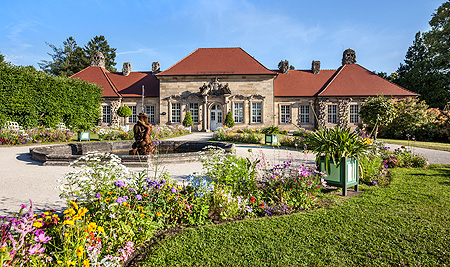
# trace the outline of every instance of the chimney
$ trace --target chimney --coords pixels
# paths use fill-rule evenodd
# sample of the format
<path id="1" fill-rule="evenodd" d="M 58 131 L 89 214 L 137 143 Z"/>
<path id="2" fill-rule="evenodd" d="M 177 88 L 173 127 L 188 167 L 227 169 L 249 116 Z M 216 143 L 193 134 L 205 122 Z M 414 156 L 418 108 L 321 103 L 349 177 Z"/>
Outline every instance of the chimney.
<path id="1" fill-rule="evenodd" d="M 159 73 L 160 71 L 160 66 L 159 62 L 153 62 L 152 65 L 152 73 L 155 74 Z"/>
<path id="2" fill-rule="evenodd" d="M 353 64 L 357 63 L 356 62 L 356 55 L 355 51 L 349 48 L 350 49 L 347 49 L 343 52 L 342 65 Z"/>
<path id="3" fill-rule="evenodd" d="M 105 59 L 103 54 L 99 51 L 98 51 L 92 55 L 91 58 L 91 66 L 96 67 L 100 67 L 105 68 Z"/>
<path id="4" fill-rule="evenodd" d="M 312 64 L 312 70 L 313 74 L 319 74 L 320 72 L 320 61 L 314 61 L 313 59 Z"/>
<path id="5" fill-rule="evenodd" d="M 281 61 L 279 65 L 279 67 L 280 71 L 284 74 L 288 74 L 289 72 L 289 61 L 285 60 L 283 61 Z"/>
<path id="6" fill-rule="evenodd" d="M 124 64 L 123 62 L 123 67 L 122 72 L 123 76 L 128 76 L 130 74 L 131 70 L 131 63 L 129 62 L 125 62 Z"/>

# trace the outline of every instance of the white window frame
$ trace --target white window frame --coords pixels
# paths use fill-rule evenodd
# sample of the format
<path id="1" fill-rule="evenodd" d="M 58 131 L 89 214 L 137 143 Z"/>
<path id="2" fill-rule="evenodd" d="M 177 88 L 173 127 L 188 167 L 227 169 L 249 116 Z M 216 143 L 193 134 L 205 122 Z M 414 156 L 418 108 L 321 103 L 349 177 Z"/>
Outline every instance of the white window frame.
<path id="1" fill-rule="evenodd" d="M 350 123 L 356 124 L 359 123 L 359 105 L 357 104 L 351 104 L 350 107 Z"/>
<path id="2" fill-rule="evenodd" d="M 327 122 L 331 124 L 337 124 L 338 120 L 337 107 L 339 106 L 336 104 L 330 104 L 329 106 L 328 104 L 327 112 L 328 118 Z"/>
<path id="3" fill-rule="evenodd" d="M 135 106 L 130 106 L 132 105 L 128 106 L 132 111 L 132 115 L 129 117 L 128 118 L 128 123 L 131 123 L 132 124 L 137 122 L 137 107 Z"/>
<path id="4" fill-rule="evenodd" d="M 171 103 L 171 123 L 181 123 L 181 103 Z"/>
<path id="5" fill-rule="evenodd" d="M 149 106 L 146 106 L 145 108 L 145 112 L 146 114 L 149 118 L 149 123 L 151 124 L 155 124 L 155 113 L 156 107 L 153 105 Z"/>
<path id="6" fill-rule="evenodd" d="M 112 120 L 111 114 L 112 116 L 111 111 L 111 106 L 109 105 L 105 105 L 103 106 L 102 107 L 102 123 L 111 123 L 111 118 Z"/>
<path id="7" fill-rule="evenodd" d="M 309 124 L 311 123 L 310 116 L 310 109 L 311 111 L 310 105 L 300 105 L 299 112 L 301 113 L 299 114 L 300 120 L 300 124 Z"/>
<path id="8" fill-rule="evenodd" d="M 292 121 L 291 112 L 291 105 L 280 105 L 280 123 L 282 124 L 286 124 L 290 123 Z M 287 120 L 286 122 L 287 118 L 289 118 L 289 122 Z"/>
<path id="9" fill-rule="evenodd" d="M 189 111 L 191 114 L 192 119 L 195 124 L 199 123 L 199 107 L 200 107 L 199 103 L 189 103 Z"/>
<path id="10" fill-rule="evenodd" d="M 244 123 L 244 103 L 242 102 L 234 102 L 233 105 L 233 118 L 235 123 Z"/>
<path id="11" fill-rule="evenodd" d="M 251 102 L 251 123 L 258 124 L 264 123 L 263 122 L 263 103 L 261 102 Z M 258 111 L 259 109 L 259 114 L 258 115 Z M 259 108 L 258 107 L 259 105 Z"/>

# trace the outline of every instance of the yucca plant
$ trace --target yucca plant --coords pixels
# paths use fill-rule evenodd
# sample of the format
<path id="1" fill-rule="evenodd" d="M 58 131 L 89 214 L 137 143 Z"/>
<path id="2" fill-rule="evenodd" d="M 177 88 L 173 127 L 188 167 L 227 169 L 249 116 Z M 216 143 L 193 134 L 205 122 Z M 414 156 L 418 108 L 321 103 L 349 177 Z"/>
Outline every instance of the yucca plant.
<path id="1" fill-rule="evenodd" d="M 369 148 L 371 142 L 369 142 L 360 137 L 356 132 L 351 132 L 349 128 L 341 128 L 337 126 L 333 128 L 328 128 L 322 127 L 306 136 L 305 137 L 305 142 L 310 149 L 317 154 L 316 158 L 316 162 L 319 162 L 322 155 L 325 159 L 325 165 L 327 169 L 331 161 L 337 166 L 339 166 L 341 158 L 345 157 L 349 158 L 356 157 Z"/>

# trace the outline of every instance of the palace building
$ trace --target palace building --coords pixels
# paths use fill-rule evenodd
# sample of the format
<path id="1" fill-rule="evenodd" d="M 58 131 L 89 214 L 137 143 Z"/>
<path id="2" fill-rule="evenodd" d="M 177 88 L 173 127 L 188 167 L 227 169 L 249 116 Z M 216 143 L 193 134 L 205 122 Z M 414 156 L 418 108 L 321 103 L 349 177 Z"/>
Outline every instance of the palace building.
<path id="1" fill-rule="evenodd" d="M 320 70 L 320 61 L 312 61 L 311 70 L 290 70 L 288 61 L 282 61 L 278 70 L 269 70 L 241 48 L 199 48 L 166 70 L 160 71 L 159 62 L 153 62 L 151 72 L 132 72 L 130 63 L 124 63 L 122 72 L 112 73 L 106 70 L 103 55 L 99 52 L 92 56 L 91 66 L 70 77 L 95 83 L 103 87 L 102 124 L 106 126 L 114 126 L 136 123 L 137 115 L 142 112 L 148 114 L 151 124 L 181 124 L 187 112 L 190 111 L 194 122 L 193 131 L 213 131 L 223 123 L 227 112 L 232 112 L 236 128 L 256 128 L 274 125 L 287 130 L 295 129 L 294 124 L 306 129 L 314 129 L 321 125 L 329 127 L 337 125 L 355 127 L 360 122 L 358 113 L 360 105 L 367 97 L 381 95 L 394 98 L 414 97 L 416 94 L 388 81 L 357 64 L 355 52 L 350 49 L 344 51 L 341 66 L 334 70 Z M 130 107 L 134 115 L 124 120 L 118 117 L 116 111 L 122 104 Z"/>

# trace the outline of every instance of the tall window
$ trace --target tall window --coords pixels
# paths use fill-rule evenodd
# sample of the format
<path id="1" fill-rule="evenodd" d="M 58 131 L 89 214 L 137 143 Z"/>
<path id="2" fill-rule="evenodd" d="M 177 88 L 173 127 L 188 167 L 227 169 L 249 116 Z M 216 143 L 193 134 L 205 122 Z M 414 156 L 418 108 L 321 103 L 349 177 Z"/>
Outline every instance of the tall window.
<path id="1" fill-rule="evenodd" d="M 155 124 L 155 106 L 146 106 L 146 115 L 149 116 L 149 123 L 154 124 Z"/>
<path id="2" fill-rule="evenodd" d="M 288 105 L 281 105 L 280 110 L 281 119 L 281 123 L 290 123 L 291 119 L 290 112 L 290 106 Z"/>
<path id="3" fill-rule="evenodd" d="M 355 124 L 359 122 L 359 106 L 357 105 L 350 105 L 350 123 L 354 123 Z"/>
<path id="4" fill-rule="evenodd" d="M 128 107 L 132 110 L 132 114 L 128 119 L 129 123 L 136 123 L 137 121 L 137 113 L 136 106 L 130 106 Z"/>
<path id="5" fill-rule="evenodd" d="M 308 105 L 301 105 L 300 108 L 300 123 L 302 124 L 306 124 L 310 123 L 310 106 Z"/>
<path id="6" fill-rule="evenodd" d="M 252 123 L 261 123 L 262 121 L 262 112 L 261 108 L 262 104 L 260 102 L 258 103 L 252 103 Z"/>
<path id="7" fill-rule="evenodd" d="M 199 121 L 199 104 L 197 103 L 190 103 L 189 106 L 189 110 L 190 112 L 194 123 L 198 123 Z"/>
<path id="8" fill-rule="evenodd" d="M 244 121 L 244 103 L 234 103 L 234 122 L 237 123 L 243 123 Z"/>
<path id="9" fill-rule="evenodd" d="M 104 123 L 111 123 L 111 106 L 103 106 L 102 108 L 102 112 L 103 116 L 102 121 Z"/>
<path id="10" fill-rule="evenodd" d="M 331 123 L 336 124 L 337 122 L 337 105 L 328 105 L 328 123 Z"/>
<path id="11" fill-rule="evenodd" d="M 181 123 L 181 104 L 179 103 L 172 103 L 171 108 L 171 122 L 176 123 Z"/>

